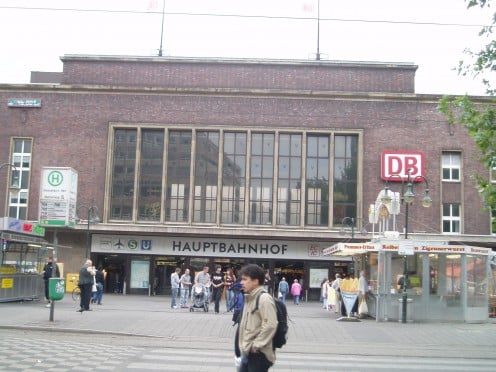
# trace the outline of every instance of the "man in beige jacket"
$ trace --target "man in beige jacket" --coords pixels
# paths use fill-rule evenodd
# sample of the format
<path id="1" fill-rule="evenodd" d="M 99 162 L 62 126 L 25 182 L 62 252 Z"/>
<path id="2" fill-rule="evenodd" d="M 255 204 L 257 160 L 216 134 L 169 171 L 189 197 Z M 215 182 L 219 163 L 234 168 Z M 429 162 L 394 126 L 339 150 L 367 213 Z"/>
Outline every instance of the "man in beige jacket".
<path id="1" fill-rule="evenodd" d="M 272 343 L 273 338 L 277 328 L 277 316 L 275 304 L 271 295 L 265 292 L 263 286 L 265 278 L 265 274 L 263 269 L 257 265 L 253 264 L 248 264 L 241 269 L 240 274 L 242 287 L 245 294 L 243 310 L 241 321 L 239 327 L 239 346 L 242 356 L 240 372 L 266 372 L 274 363 L 276 358 Z M 257 296 L 260 296 L 258 305 L 258 309 L 256 309 Z"/>

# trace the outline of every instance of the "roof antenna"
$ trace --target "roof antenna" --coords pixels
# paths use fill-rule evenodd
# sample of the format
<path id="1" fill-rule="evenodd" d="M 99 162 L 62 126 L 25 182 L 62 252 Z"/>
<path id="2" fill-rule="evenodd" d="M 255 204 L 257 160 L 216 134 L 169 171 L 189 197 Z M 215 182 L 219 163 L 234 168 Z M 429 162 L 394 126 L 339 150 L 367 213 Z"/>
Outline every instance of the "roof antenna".
<path id="1" fill-rule="evenodd" d="M 320 60 L 321 59 L 320 50 L 320 0 L 318 0 L 317 9 L 317 45 L 316 60 Z"/>
<path id="2" fill-rule="evenodd" d="M 165 0 L 163 0 L 162 17 L 161 31 L 160 46 L 158 53 L 158 56 L 162 56 L 163 54 L 163 48 L 162 50 L 163 42 L 164 25 L 165 9 Z"/>

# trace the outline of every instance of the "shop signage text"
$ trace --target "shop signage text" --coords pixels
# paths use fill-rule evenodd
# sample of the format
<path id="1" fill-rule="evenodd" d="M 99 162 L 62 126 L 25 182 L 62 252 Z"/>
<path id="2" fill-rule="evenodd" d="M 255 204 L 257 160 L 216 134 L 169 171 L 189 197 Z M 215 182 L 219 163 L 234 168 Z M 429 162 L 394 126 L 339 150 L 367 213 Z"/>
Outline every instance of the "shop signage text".
<path id="1" fill-rule="evenodd" d="M 284 255 L 288 248 L 286 244 L 250 243 L 243 243 L 207 242 L 189 242 L 173 241 L 172 251 L 177 252 L 183 252 L 187 251 L 191 252 L 216 253 L 250 254 L 265 255 Z"/>
<path id="2" fill-rule="evenodd" d="M 189 238 L 174 236 L 155 236 L 92 234 L 91 247 L 91 252 L 98 253 L 128 253 L 136 255 L 173 255 L 211 257 L 250 258 L 254 257 L 263 258 L 278 258 L 302 260 L 314 259 L 328 261 L 350 261 L 351 259 L 347 257 L 340 258 L 324 256 L 322 246 L 314 241 L 302 241 L 255 239 L 216 238 L 206 237 Z"/>
<path id="3" fill-rule="evenodd" d="M 22 233 L 30 235 L 39 236 L 43 237 L 45 234 L 45 228 L 42 227 L 28 221 L 21 220 L 8 217 L 2 217 L 0 220 L 0 228 L 3 230 L 13 232 Z"/>

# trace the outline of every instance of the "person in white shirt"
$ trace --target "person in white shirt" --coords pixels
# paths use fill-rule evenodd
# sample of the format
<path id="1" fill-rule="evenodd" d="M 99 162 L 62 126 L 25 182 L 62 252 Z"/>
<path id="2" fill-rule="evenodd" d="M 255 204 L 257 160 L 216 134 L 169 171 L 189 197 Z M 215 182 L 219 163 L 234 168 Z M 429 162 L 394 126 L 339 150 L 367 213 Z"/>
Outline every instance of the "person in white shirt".
<path id="1" fill-rule="evenodd" d="M 189 298 L 191 286 L 192 284 L 191 282 L 190 269 L 186 269 L 184 274 L 180 277 L 180 307 L 183 308 L 188 308 L 187 303 L 187 299 Z"/>
<path id="2" fill-rule="evenodd" d="M 179 273 L 181 272 L 181 268 L 176 268 L 174 273 L 171 274 L 171 291 L 172 293 L 171 306 L 172 310 L 177 308 L 176 302 L 178 294 L 180 282 Z"/>

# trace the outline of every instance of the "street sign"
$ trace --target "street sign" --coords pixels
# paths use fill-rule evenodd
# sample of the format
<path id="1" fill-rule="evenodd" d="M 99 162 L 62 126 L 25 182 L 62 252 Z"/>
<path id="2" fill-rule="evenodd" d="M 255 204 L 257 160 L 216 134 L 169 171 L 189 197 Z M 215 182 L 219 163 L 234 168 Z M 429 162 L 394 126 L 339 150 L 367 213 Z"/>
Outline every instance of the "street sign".
<path id="1" fill-rule="evenodd" d="M 77 187 L 78 173 L 73 169 L 60 167 L 54 168 L 44 167 L 42 171 L 42 177 L 40 194 L 39 215 L 39 224 L 45 226 L 57 226 L 74 227 L 75 223 Z"/>
<path id="2" fill-rule="evenodd" d="M 12 107 L 33 108 L 40 108 L 41 106 L 41 99 L 36 99 L 30 98 L 24 99 L 10 98 L 8 101 L 8 107 Z"/>

